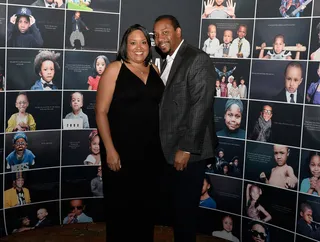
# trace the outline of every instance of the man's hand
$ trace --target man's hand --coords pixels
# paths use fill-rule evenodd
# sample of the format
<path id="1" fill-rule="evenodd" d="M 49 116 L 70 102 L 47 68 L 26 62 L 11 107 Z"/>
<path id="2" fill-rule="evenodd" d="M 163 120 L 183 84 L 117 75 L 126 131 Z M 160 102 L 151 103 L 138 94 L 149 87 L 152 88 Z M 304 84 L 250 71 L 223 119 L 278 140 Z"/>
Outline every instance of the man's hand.
<path id="1" fill-rule="evenodd" d="M 175 167 L 177 171 L 183 171 L 187 166 L 187 164 L 190 158 L 190 154 L 191 153 L 180 150 L 177 150 L 176 154 L 175 155 L 174 167 Z"/>

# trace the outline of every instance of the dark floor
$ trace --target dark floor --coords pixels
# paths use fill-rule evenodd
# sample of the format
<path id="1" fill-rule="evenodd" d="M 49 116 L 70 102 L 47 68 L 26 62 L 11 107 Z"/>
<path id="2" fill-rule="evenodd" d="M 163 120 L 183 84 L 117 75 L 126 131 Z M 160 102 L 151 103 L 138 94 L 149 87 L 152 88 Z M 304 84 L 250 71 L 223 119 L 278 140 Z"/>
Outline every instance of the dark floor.
<path id="1" fill-rule="evenodd" d="M 91 224 L 79 224 L 67 225 L 51 227 L 40 229 L 27 231 L 20 233 L 14 234 L 7 237 L 1 238 L 0 241 L 19 242 L 70 242 L 74 241 L 79 242 L 106 242 L 105 223 L 93 223 Z M 155 242 L 173 242 L 173 233 L 171 228 L 167 227 L 161 227 L 159 226 L 155 228 Z M 217 239 L 210 236 L 203 236 L 199 235 L 197 238 L 197 242 L 223 242 L 226 240 Z"/>

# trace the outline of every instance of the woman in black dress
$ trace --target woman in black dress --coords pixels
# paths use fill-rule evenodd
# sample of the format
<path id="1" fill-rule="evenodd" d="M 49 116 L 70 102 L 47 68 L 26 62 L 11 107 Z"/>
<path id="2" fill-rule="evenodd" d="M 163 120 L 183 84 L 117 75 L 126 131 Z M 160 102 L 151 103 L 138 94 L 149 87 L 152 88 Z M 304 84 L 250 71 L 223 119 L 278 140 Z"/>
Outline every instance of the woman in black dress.
<path id="1" fill-rule="evenodd" d="M 106 206 L 107 236 L 107 242 L 122 241 L 131 241 L 135 239 L 146 242 L 153 241 L 154 209 L 157 200 L 158 186 L 160 182 L 160 173 L 165 162 L 163 157 L 159 135 L 159 104 L 165 87 L 159 76 L 158 68 L 151 63 L 151 43 L 149 35 L 146 29 L 140 25 L 136 24 L 128 28 L 123 37 L 116 61 L 108 65 L 100 80 L 97 94 L 96 111 L 96 120 L 100 136 L 107 154 L 101 154 L 102 164 L 104 172 L 103 176 L 104 182 L 104 194 Z"/>

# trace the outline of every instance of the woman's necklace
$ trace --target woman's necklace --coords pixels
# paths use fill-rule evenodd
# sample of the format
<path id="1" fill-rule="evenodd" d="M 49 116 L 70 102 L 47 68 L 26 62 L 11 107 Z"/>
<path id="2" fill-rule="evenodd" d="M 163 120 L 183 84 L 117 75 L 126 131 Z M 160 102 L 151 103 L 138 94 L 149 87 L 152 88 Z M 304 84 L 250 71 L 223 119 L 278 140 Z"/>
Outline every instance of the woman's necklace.
<path id="1" fill-rule="evenodd" d="M 131 64 L 135 69 L 139 71 L 141 75 L 147 74 L 146 73 L 146 72 L 141 70 L 141 69 L 132 64 Z"/>

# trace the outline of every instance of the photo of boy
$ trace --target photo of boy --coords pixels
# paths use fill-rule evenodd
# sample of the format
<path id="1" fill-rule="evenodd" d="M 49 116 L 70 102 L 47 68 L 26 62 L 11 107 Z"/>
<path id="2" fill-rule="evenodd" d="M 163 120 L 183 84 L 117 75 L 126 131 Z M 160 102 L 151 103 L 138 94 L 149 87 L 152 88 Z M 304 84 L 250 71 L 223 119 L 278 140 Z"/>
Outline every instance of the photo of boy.
<path id="1" fill-rule="evenodd" d="M 71 102 L 72 112 L 68 113 L 65 117 L 65 119 L 81 119 L 83 123 L 83 128 L 90 128 L 89 123 L 88 116 L 82 111 L 83 103 L 83 94 L 79 92 L 75 92 L 71 94 Z"/>
<path id="2" fill-rule="evenodd" d="M 235 14 L 236 3 L 233 3 L 233 0 L 204 0 L 204 13 L 202 14 L 202 18 L 234 18 L 236 17 Z M 224 2 L 226 2 L 226 7 L 224 6 Z"/>
<path id="3" fill-rule="evenodd" d="M 47 218 L 48 214 L 48 212 L 46 208 L 39 208 L 37 212 L 37 216 L 38 220 L 34 226 L 34 228 L 41 228 L 51 226 L 51 221 Z"/>
<path id="4" fill-rule="evenodd" d="M 18 171 L 27 170 L 32 167 L 31 166 L 35 165 L 35 155 L 28 148 L 27 150 L 28 140 L 26 134 L 23 132 L 19 132 L 14 135 L 13 140 L 13 146 L 14 150 L 6 157 L 7 164 L 6 168 L 11 170 L 12 171 Z"/>
<path id="5" fill-rule="evenodd" d="M 203 182 L 202 192 L 201 194 L 199 206 L 203 207 L 210 208 L 214 209 L 218 207 L 217 206 L 216 201 L 212 198 L 210 194 L 211 192 L 211 187 L 210 178 L 206 175 Z"/>
<path id="6" fill-rule="evenodd" d="M 236 58 L 248 58 L 250 54 L 250 45 L 249 41 L 245 38 L 247 34 L 247 29 L 248 29 L 247 25 L 243 24 L 240 24 L 237 31 L 237 38 L 233 40 L 230 49 L 230 56 Z"/>
<path id="7" fill-rule="evenodd" d="M 266 55 L 264 55 L 264 50 L 265 50 L 267 46 L 265 42 L 261 44 L 259 56 L 259 59 L 279 59 L 283 60 L 288 59 L 292 59 L 292 55 L 291 51 L 286 50 L 285 47 L 285 39 L 284 35 L 280 34 L 279 34 L 274 37 L 273 46 L 272 50 L 268 50 Z M 300 51 L 304 50 L 303 49 L 303 46 L 297 42 L 296 46 L 297 50 L 296 52 L 295 59 L 298 60 L 300 59 Z"/>
<path id="8" fill-rule="evenodd" d="M 74 15 L 72 17 L 72 32 L 69 38 L 70 42 L 71 45 L 74 50 L 76 49 L 75 45 L 75 41 L 78 40 L 79 40 L 81 45 L 81 50 L 85 45 L 85 39 L 83 33 L 83 29 L 90 30 L 82 20 L 81 17 L 81 13 L 78 11 L 76 11 Z"/>
<path id="9" fill-rule="evenodd" d="M 296 187 L 298 180 L 294 173 L 293 168 L 287 164 L 287 160 L 290 154 L 290 150 L 287 146 L 279 145 L 274 145 L 273 149 L 274 151 L 274 160 L 276 161 L 277 165 L 276 167 L 272 168 L 271 174 L 268 180 L 264 171 L 260 175 L 260 179 L 264 180 L 265 183 L 270 185 L 279 187 L 284 188 L 288 188 L 293 189 Z"/>
<path id="10" fill-rule="evenodd" d="M 240 98 L 243 99 L 247 98 L 247 86 L 245 85 L 245 81 L 244 77 L 240 77 L 240 83 L 238 87 L 239 89 L 240 94 Z"/>
<path id="11" fill-rule="evenodd" d="M 216 54 L 215 57 L 231 57 L 230 53 L 231 55 L 230 49 L 233 38 L 233 31 L 231 30 L 226 29 L 225 31 L 224 29 L 223 39 L 223 43 L 221 44 L 220 45 Z"/>
<path id="12" fill-rule="evenodd" d="M 8 121 L 8 125 L 6 129 L 6 132 L 25 131 L 32 131 L 36 130 L 36 124 L 34 119 L 32 115 L 31 114 L 26 112 L 27 108 L 28 108 L 29 104 L 28 98 L 26 93 L 19 93 L 17 97 L 16 96 L 16 101 L 15 105 L 18 110 L 18 112 L 11 115 L 11 116 Z"/>
<path id="13" fill-rule="evenodd" d="M 39 52 L 35 58 L 34 63 L 35 73 L 40 77 L 31 88 L 31 90 L 57 90 L 57 86 L 53 84 L 53 80 L 55 76 L 55 72 L 61 69 L 60 68 L 60 67 L 57 61 L 57 60 L 60 56 L 60 53 L 55 53 L 54 51 L 42 50 L 43 51 L 39 51 Z"/>
<path id="14" fill-rule="evenodd" d="M 320 239 L 320 228 L 319 223 L 313 221 L 313 210 L 310 204 L 305 202 L 300 204 L 300 214 L 299 212 L 300 218 L 298 219 L 297 226 L 297 233 L 317 240 L 318 242 Z"/>
<path id="15" fill-rule="evenodd" d="M 211 56 L 209 57 L 214 57 L 219 47 L 220 43 L 219 39 L 216 38 L 216 31 L 217 33 L 216 25 L 212 24 L 211 23 L 208 27 L 208 29 L 207 36 L 208 34 L 208 39 L 205 40 L 204 43 L 202 50 L 208 54 Z"/>
<path id="16" fill-rule="evenodd" d="M 101 76 L 106 68 L 110 62 L 108 58 L 104 55 L 100 55 L 96 57 L 93 64 L 93 75 L 88 77 L 88 90 L 97 90 Z"/>
<path id="17" fill-rule="evenodd" d="M 285 69 L 284 74 L 284 78 L 285 86 L 272 100 L 279 101 L 290 103 L 302 103 L 303 101 L 303 97 L 299 91 L 298 89 L 303 80 L 303 68 L 301 64 L 298 62 L 295 61 L 288 63 Z"/>
<path id="18" fill-rule="evenodd" d="M 10 17 L 10 21 L 8 22 L 7 31 L 7 36 L 8 46 L 11 47 L 37 48 L 41 48 L 43 45 L 43 40 L 40 32 L 36 25 L 36 20 L 32 14 L 30 8 L 21 7 L 15 14 Z"/>

